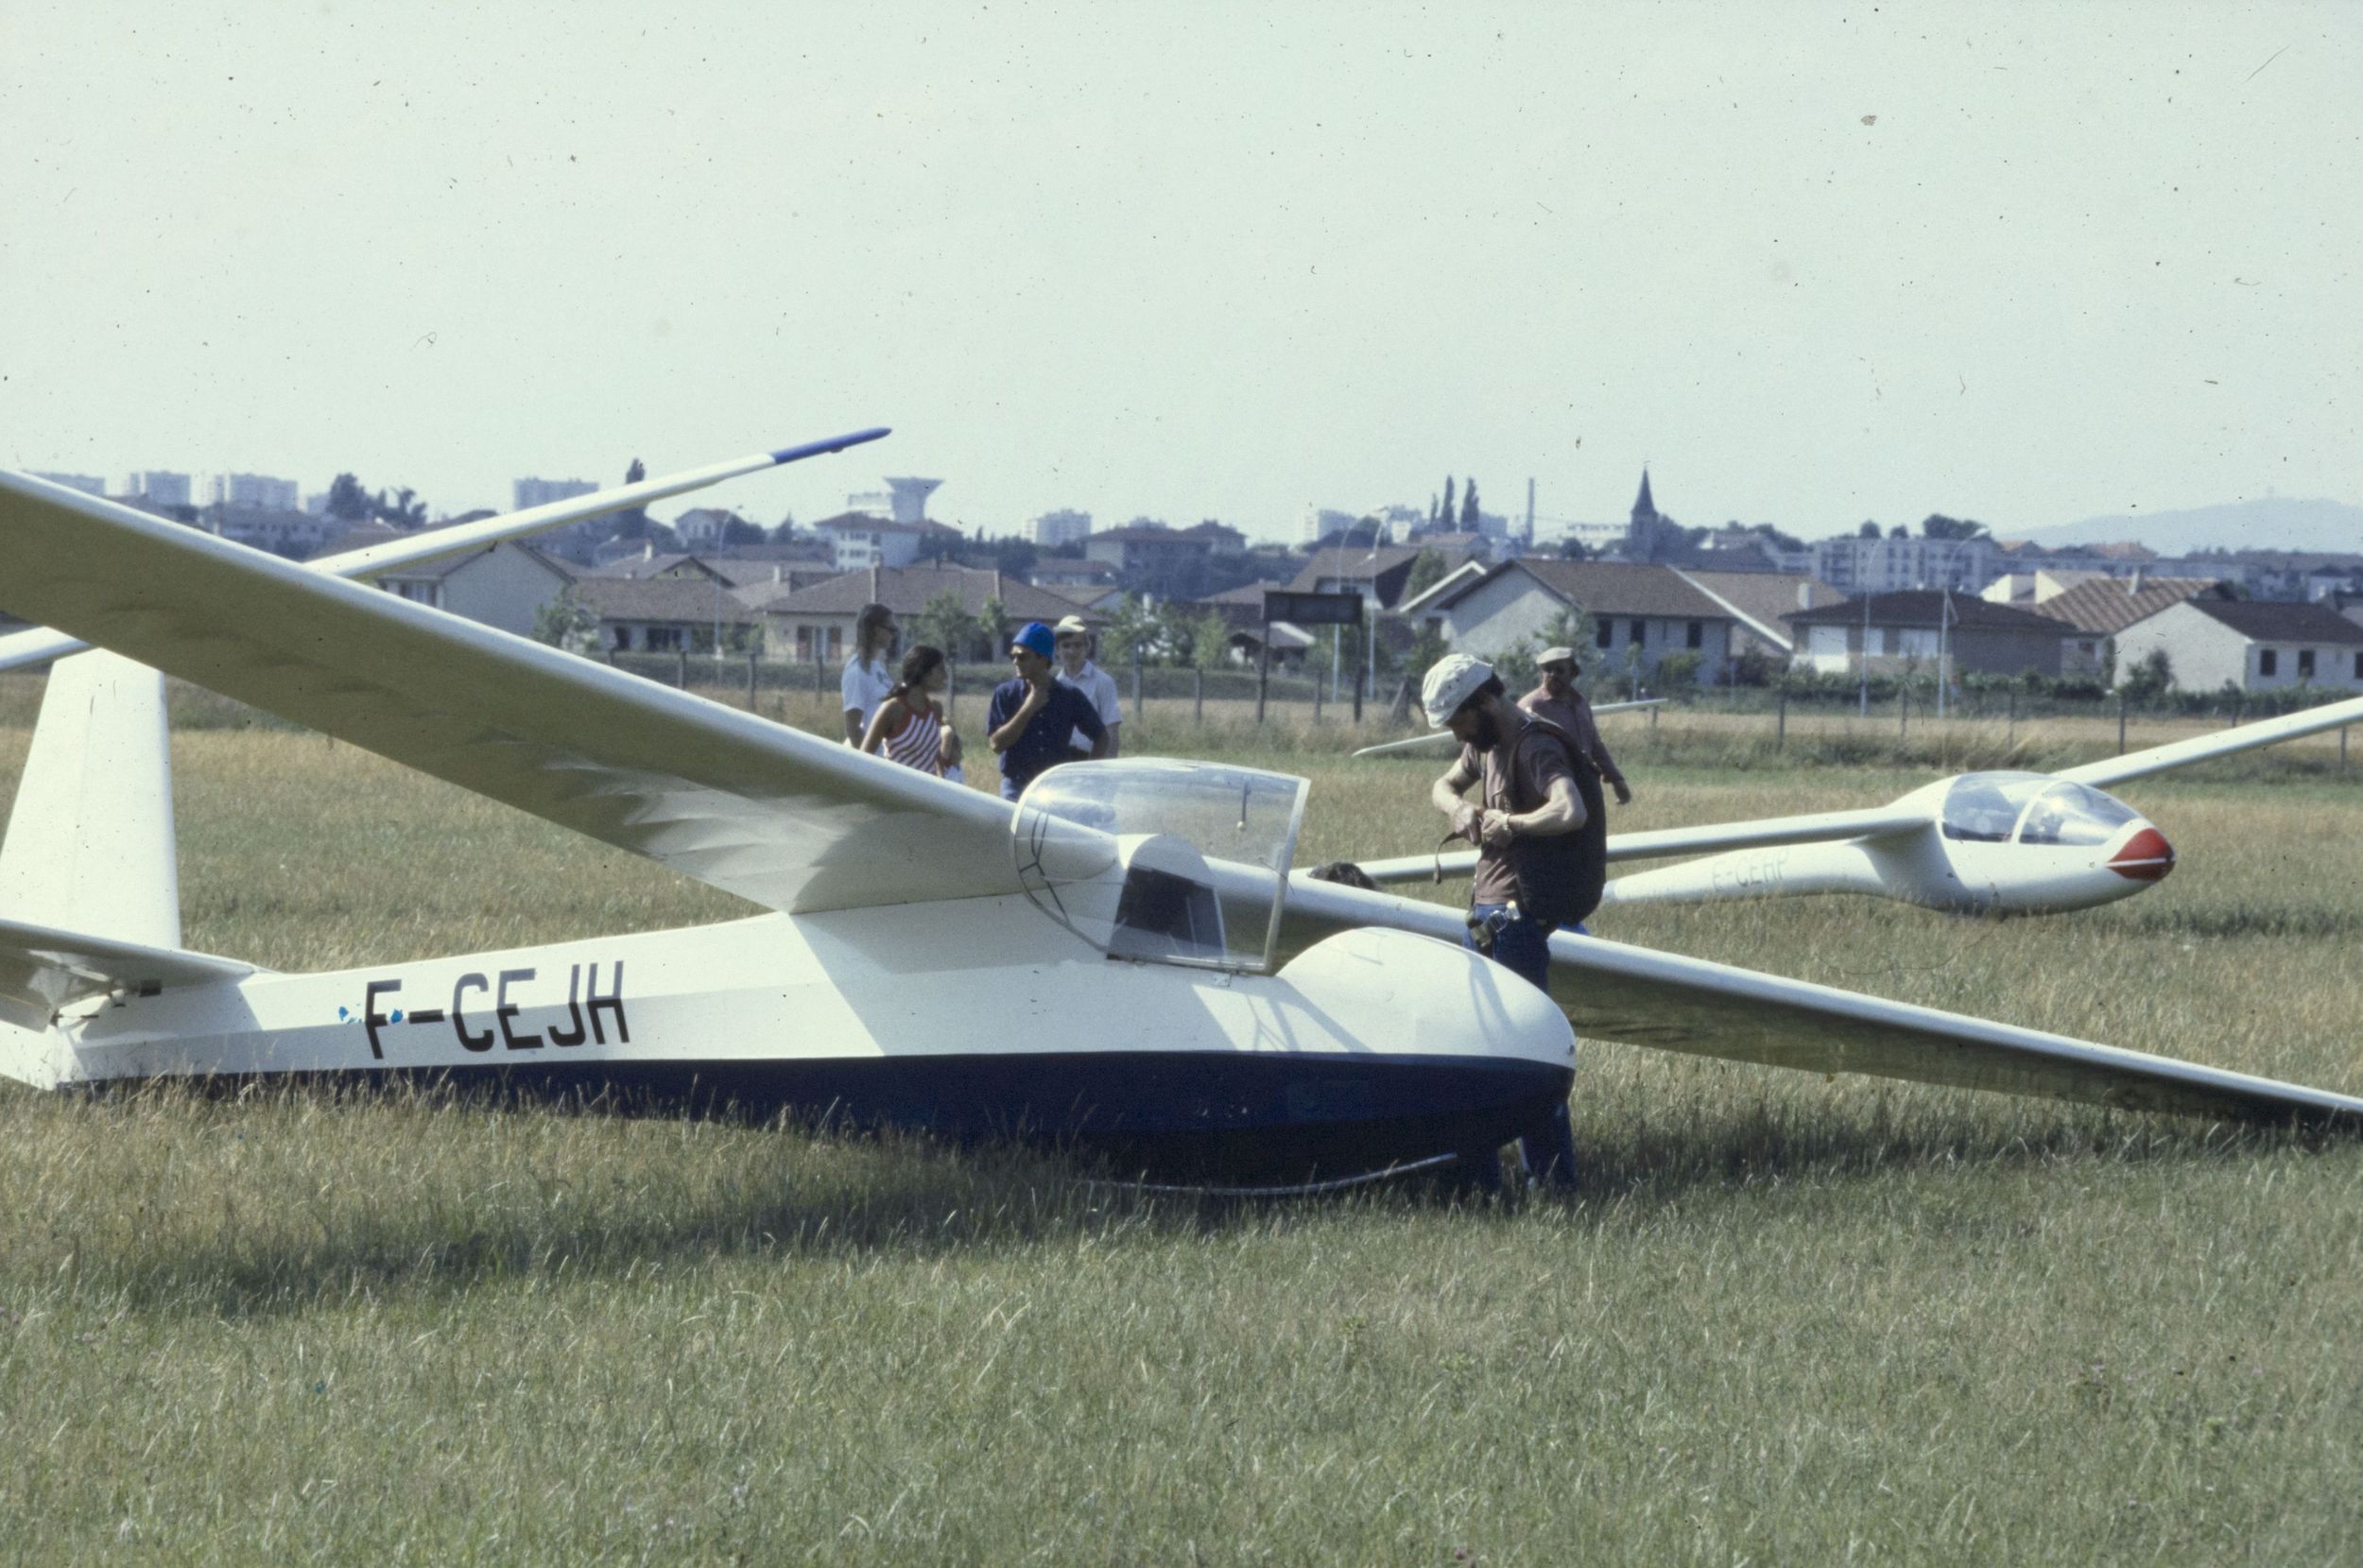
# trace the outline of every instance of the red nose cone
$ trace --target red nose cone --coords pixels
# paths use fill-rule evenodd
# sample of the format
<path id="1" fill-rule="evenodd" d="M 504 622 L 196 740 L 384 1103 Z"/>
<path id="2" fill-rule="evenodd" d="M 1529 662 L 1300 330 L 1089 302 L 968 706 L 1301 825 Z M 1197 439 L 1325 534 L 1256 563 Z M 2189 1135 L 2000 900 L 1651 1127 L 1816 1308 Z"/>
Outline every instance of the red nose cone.
<path id="1" fill-rule="evenodd" d="M 2164 879 L 2175 867 L 2175 854 L 2169 844 L 2155 828 L 2145 826 L 2135 833 L 2108 863 L 2110 869 L 2128 879 L 2145 882 L 2156 882 Z"/>

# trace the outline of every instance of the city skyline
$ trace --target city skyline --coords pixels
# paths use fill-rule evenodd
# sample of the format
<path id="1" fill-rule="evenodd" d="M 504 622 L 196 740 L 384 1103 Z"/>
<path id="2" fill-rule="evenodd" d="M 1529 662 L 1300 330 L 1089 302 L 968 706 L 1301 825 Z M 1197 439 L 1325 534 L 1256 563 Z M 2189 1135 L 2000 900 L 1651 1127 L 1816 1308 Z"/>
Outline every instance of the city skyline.
<path id="1" fill-rule="evenodd" d="M 657 474 L 878 422 L 897 428 L 874 465 L 828 458 L 733 488 L 720 501 L 756 519 L 827 517 L 885 470 L 947 475 L 935 515 L 1004 535 L 1059 508 L 1290 538 L 1306 508 L 1423 507 L 1446 475 L 1477 475 L 1491 510 L 1580 521 L 1621 518 L 1645 463 L 1682 523 L 1768 522 L 1805 538 L 1946 512 L 2011 532 L 2278 494 L 2363 500 L 2357 213 L 2318 197 L 2363 177 L 2363 12 L 2320 5 L 1915 9 L 1907 19 L 1832 6 L 1750 11 L 1361 9 L 1335 15 L 1224 6 L 966 9 L 905 2 L 794 24 L 763 15 L 654 31 L 622 6 L 208 18 L 103 5 L 23 8 L 0 68 L 0 191 L 19 218 L 0 240 L 0 287 L 41 305 L 0 321 L 0 462 L 102 474 L 132 463 L 409 486 L 440 510 L 500 506 L 521 474 L 616 480 L 633 456 Z"/>

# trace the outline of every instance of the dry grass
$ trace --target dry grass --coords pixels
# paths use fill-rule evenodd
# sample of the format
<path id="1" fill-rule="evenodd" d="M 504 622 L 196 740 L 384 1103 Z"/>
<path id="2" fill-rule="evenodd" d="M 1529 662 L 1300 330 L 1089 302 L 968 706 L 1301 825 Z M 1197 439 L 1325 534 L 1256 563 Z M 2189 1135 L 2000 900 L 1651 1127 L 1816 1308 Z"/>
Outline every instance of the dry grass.
<path id="1" fill-rule="evenodd" d="M 2351 1457 L 2363 1442 L 2352 1353 L 2363 1333 L 2363 1155 L 2354 1147 L 1990 1096 L 1797 1075 L 1591 1044 L 1574 1107 L 1588 1184 L 1581 1201 L 1478 1212 L 1409 1191 L 1292 1205 L 1198 1206 L 1089 1186 L 1052 1161 L 713 1123 L 508 1111 L 413 1094 L 49 1097 L 0 1089 L 0 1555 L 15 1560 L 1826 1561 L 2352 1561 L 2363 1549 Z M 2356 941 L 2363 905 L 2363 773 L 2252 764 L 2251 777 L 2129 785 L 2185 857 L 2163 887 L 2110 908 L 2044 922 L 1970 922 L 1848 899 L 1619 912 L 1615 937 L 2345 1089 L 2363 1091 Z M 719 917 L 732 901 L 314 736 L 238 727 L 226 711 L 175 737 L 190 943 L 288 967 L 339 964 Z M 1727 766 L 1665 722 L 1623 749 L 1642 796 L 1621 828 L 1886 801 L 1929 776 L 1914 767 Z M 1316 778 L 1303 858 L 1397 853 L 1427 841 L 1426 767 L 1324 757 L 1344 735 L 1219 733 L 1203 744 Z M 21 765 L 26 705 L 0 681 L 0 782 Z"/>

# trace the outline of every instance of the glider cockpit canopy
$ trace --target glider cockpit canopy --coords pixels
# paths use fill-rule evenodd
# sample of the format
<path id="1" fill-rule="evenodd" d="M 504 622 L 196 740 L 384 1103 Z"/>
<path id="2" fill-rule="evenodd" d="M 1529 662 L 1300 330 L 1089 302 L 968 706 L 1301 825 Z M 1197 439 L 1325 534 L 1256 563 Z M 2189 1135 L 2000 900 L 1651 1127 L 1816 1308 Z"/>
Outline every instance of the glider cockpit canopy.
<path id="1" fill-rule="evenodd" d="M 1058 767 L 1038 777 L 1025 791 L 1011 823 L 1020 885 L 1038 908 L 1111 957 L 1261 973 L 1273 967 L 1285 891 L 1308 790 L 1304 779 L 1243 767 L 1162 760 L 1126 760 Z"/>
<path id="2" fill-rule="evenodd" d="M 2138 815 L 2117 800 L 2087 785 L 2047 774 L 2009 771 L 1988 771 L 1963 775 L 1949 784 L 1940 812 L 1943 836 L 1951 840 L 2059 846 L 2095 846 L 2105 844 Z"/>

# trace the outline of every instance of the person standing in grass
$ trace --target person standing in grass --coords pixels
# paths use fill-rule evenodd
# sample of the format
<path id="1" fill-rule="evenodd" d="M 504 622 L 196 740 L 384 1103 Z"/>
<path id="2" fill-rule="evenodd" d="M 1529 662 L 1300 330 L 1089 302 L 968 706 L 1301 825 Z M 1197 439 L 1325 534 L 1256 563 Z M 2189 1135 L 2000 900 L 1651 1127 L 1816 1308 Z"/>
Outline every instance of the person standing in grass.
<path id="1" fill-rule="evenodd" d="M 1538 658 L 1539 684 L 1520 698 L 1517 705 L 1529 714 L 1547 718 L 1573 736 L 1607 784 L 1613 789 L 1619 806 L 1631 803 L 1632 791 L 1601 739 L 1589 700 L 1573 684 L 1581 672 L 1575 650 L 1567 646 L 1545 648 Z"/>
<path id="2" fill-rule="evenodd" d="M 1016 678 L 994 688 L 988 713 L 988 744 L 1001 757 L 1003 799 L 1015 801 L 1035 777 L 1056 765 L 1072 759 L 1071 738 L 1078 731 L 1089 738 L 1095 758 L 1105 754 L 1106 732 L 1095 708 L 1078 690 L 1055 681 L 1055 637 L 1050 627 L 1032 621 L 1013 636 L 1009 652 Z"/>
<path id="3" fill-rule="evenodd" d="M 959 762 L 960 737 L 951 729 L 937 697 L 948 685 L 949 668 L 943 652 L 930 646 L 919 644 L 906 653 L 901 664 L 900 678 L 871 715 L 860 750 L 940 777 Z"/>
<path id="4" fill-rule="evenodd" d="M 1431 802 L 1451 821 L 1453 834 L 1480 847 L 1464 943 L 1539 988 L 1548 991 L 1551 933 L 1563 925 L 1577 928 L 1598 903 L 1606 874 L 1605 814 L 1596 772 L 1566 730 L 1507 700 L 1504 683 L 1490 665 L 1466 654 L 1451 654 L 1431 666 L 1423 683 L 1422 703 L 1431 726 L 1449 730 L 1463 746 L 1452 767 L 1431 785 Z M 1537 1179 L 1563 1192 L 1575 1189 L 1576 1159 L 1566 1105 L 1561 1101 L 1544 1129 L 1520 1140 L 1528 1169 Z M 1497 1157 L 1490 1150 L 1464 1155 L 1485 1185 L 1499 1181 Z M 1469 785 L 1482 782 L 1481 805 L 1461 798 Z"/>
<path id="5" fill-rule="evenodd" d="M 1060 683 L 1078 690 L 1092 702 L 1106 731 L 1105 748 L 1095 754 L 1112 760 L 1120 754 L 1120 730 L 1123 718 L 1115 679 L 1092 662 L 1092 632 L 1079 615 L 1063 617 L 1054 628 L 1059 667 L 1057 677 Z M 1090 754 L 1094 748 L 1078 730 L 1071 743 L 1073 750 Z"/>
<path id="6" fill-rule="evenodd" d="M 840 677 L 845 737 L 848 745 L 861 745 L 870 717 L 894 683 L 887 663 L 899 631 L 892 612 L 885 604 L 873 602 L 864 606 L 855 618 L 854 646 Z"/>

